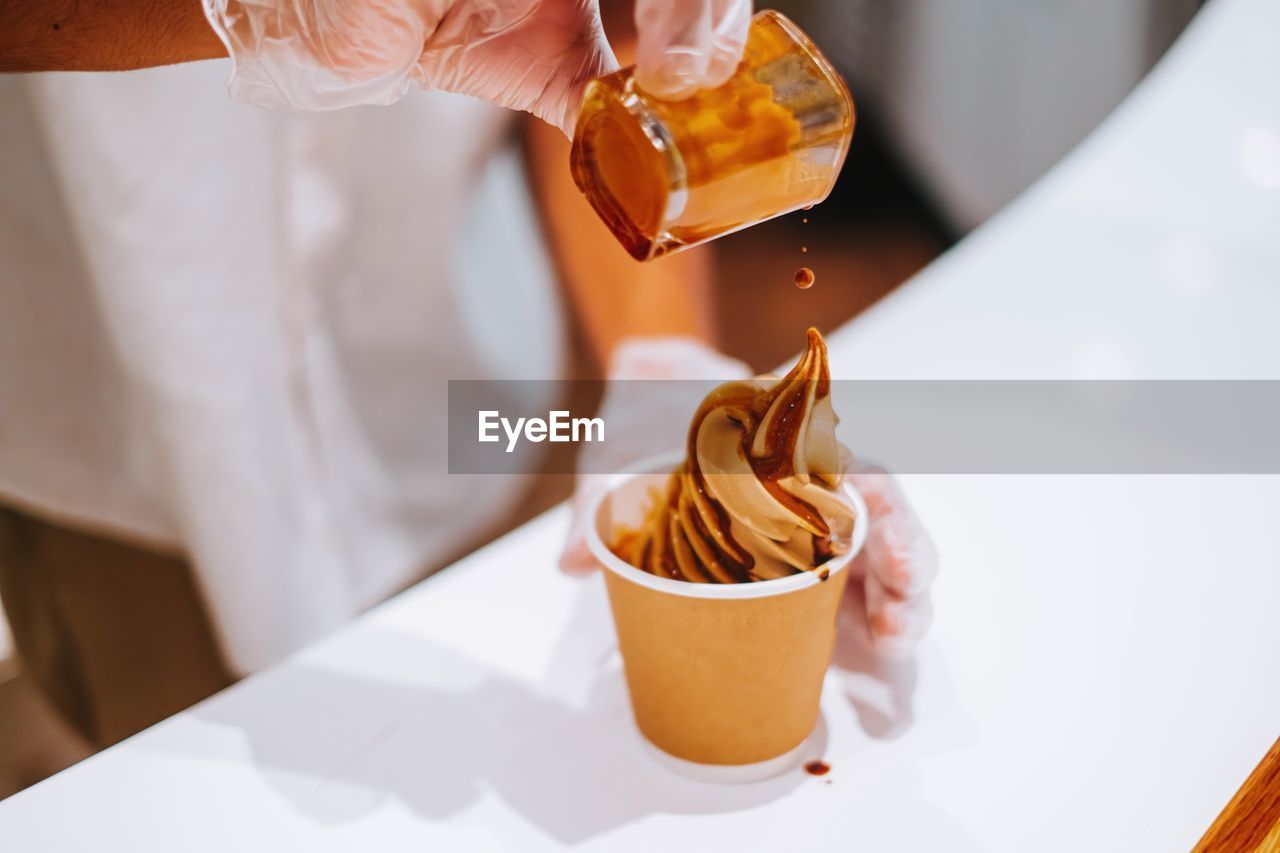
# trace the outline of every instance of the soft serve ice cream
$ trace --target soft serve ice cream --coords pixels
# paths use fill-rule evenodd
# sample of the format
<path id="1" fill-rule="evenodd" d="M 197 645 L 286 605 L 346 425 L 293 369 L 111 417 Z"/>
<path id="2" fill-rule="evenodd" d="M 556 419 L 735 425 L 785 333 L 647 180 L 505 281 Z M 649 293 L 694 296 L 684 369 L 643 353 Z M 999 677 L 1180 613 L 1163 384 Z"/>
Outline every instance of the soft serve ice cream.
<path id="1" fill-rule="evenodd" d="M 814 569 L 848 550 L 855 521 L 854 506 L 840 486 L 849 455 L 835 437 L 836 417 L 830 401 L 830 378 L 826 346 L 817 330 L 810 328 L 807 349 L 795 367 L 781 379 L 768 377 L 725 383 L 709 393 L 695 413 L 688 433 L 686 461 L 670 476 L 664 494 L 655 491 L 641 527 L 617 530 L 610 547 L 620 558 L 655 575 L 698 583 L 735 583 L 774 579 Z"/>

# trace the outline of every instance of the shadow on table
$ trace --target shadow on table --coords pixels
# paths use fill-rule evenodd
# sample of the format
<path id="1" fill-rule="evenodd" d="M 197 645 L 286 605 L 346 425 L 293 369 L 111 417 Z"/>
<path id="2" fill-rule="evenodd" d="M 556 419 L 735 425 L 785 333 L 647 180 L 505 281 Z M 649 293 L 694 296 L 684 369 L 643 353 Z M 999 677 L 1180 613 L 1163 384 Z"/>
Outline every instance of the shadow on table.
<path id="1" fill-rule="evenodd" d="M 800 768 L 765 782 L 743 785 L 704 785 L 671 774 L 649 756 L 633 722 L 609 616 L 598 589 L 584 588 L 538 682 L 501 676 L 501 669 L 452 645 L 441 645 L 416 633 L 369 625 L 350 632 L 331 648 L 308 653 L 192 709 L 194 718 L 243 731 L 263 779 L 302 813 L 324 825 L 353 821 L 395 800 L 426 819 L 442 821 L 460 814 L 495 796 L 531 824 L 565 845 L 587 840 L 653 814 L 713 814 L 752 809 L 786 796 L 810 779 Z M 841 607 L 841 640 L 834 659 L 835 670 L 866 734 L 877 739 L 897 738 L 914 724 L 915 661 L 889 662 L 875 656 L 866 644 L 848 641 L 859 629 L 860 607 Z M 821 718 L 804 759 L 822 757 L 826 750 L 827 722 Z"/>
<path id="2" fill-rule="evenodd" d="M 360 818 L 393 798 L 427 819 L 444 820 L 471 808 L 490 791 L 534 825 L 564 843 L 574 843 L 620 827 L 651 813 L 719 813 L 751 808 L 782 797 L 807 779 L 802 769 L 763 783 L 732 786 L 705 785 L 673 776 L 646 754 L 629 716 L 624 683 L 617 665 L 599 669 L 579 704 L 531 691 L 522 683 L 492 676 L 493 668 L 467 659 L 465 653 L 408 635 L 365 631 L 364 655 L 384 653 L 411 664 L 413 670 L 457 685 L 453 690 L 386 681 L 300 662 L 291 663 L 252 681 L 252 692 L 233 690 L 191 711 L 202 720 L 243 730 L 265 779 L 300 811 L 322 823 L 335 824 Z M 810 742 L 816 757 L 825 748 L 825 723 Z"/>

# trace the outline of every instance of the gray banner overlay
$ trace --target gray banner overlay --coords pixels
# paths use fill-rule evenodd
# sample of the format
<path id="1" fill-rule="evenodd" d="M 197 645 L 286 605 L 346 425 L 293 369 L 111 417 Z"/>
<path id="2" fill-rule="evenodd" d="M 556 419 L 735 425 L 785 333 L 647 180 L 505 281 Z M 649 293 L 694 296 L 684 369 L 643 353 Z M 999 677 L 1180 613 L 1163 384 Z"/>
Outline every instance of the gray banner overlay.
<path id="1" fill-rule="evenodd" d="M 858 457 L 903 474 L 1280 474 L 1280 381 L 891 381 L 833 380 L 830 395 L 839 420 L 838 437 Z M 644 458 L 683 447 L 691 416 L 717 381 L 449 381 L 448 442 L 450 474 L 514 474 L 539 470 L 552 473 L 616 473 L 632 471 Z M 481 442 L 482 412 L 489 440 Z"/>

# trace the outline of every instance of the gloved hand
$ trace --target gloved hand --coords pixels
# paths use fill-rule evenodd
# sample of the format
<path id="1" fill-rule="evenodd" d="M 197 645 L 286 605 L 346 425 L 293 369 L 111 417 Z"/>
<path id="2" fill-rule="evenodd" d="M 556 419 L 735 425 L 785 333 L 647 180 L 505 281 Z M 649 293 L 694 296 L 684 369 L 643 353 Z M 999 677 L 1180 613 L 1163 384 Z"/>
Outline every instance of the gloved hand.
<path id="1" fill-rule="evenodd" d="M 586 82 L 618 67 L 602 31 L 597 0 L 203 0 L 207 17 L 227 48 L 234 64 L 229 89 L 235 99 L 268 108 L 324 110 L 362 104 L 389 104 L 404 96 L 412 84 L 475 96 L 505 107 L 528 111 L 571 134 Z M 636 11 L 641 53 L 638 72 L 655 93 L 678 97 L 725 81 L 740 59 L 750 15 L 750 0 L 639 0 Z"/>
<path id="2" fill-rule="evenodd" d="M 841 608 L 849 618 L 841 618 L 840 645 L 860 641 L 869 643 L 872 650 L 883 657 L 900 658 L 910 655 L 928 628 L 932 614 L 929 589 L 937 573 L 938 557 L 934 544 L 912 509 L 895 478 L 880 467 L 856 463 L 848 475 L 867 503 L 870 525 L 863 549 L 850 565 L 851 574 Z"/>
<path id="3" fill-rule="evenodd" d="M 701 89 L 714 88 L 726 82 L 736 69 L 742 58 L 752 12 L 751 0 L 704 0 L 700 2 L 683 2 L 679 0 L 636 0 L 635 13 L 638 39 L 635 80 L 643 89 L 665 100 L 681 100 Z"/>
<path id="4" fill-rule="evenodd" d="M 866 650 L 885 658 L 909 657 L 927 629 L 932 614 L 928 591 L 937 572 L 937 551 L 894 478 L 882 468 L 856 463 L 848 475 L 865 499 L 870 517 L 867 541 L 850 567 L 851 574 L 842 605 L 838 646 Z M 611 431 L 607 445 L 585 445 L 581 467 L 593 471 L 616 471 L 654 453 L 656 448 L 684 448 L 690 412 L 697 403 L 680 400 L 672 412 L 675 394 L 636 405 L 636 395 L 628 395 L 629 407 L 607 391 L 600 414 Z M 701 342 L 690 338 L 650 338 L 627 341 L 617 349 L 609 371 L 610 380 L 655 379 L 713 379 L 720 382 L 751 376 L 747 364 L 723 356 Z M 573 499 L 571 528 L 559 564 L 568 573 L 584 573 L 598 566 L 586 543 L 589 506 L 606 487 L 608 474 L 580 474 Z M 612 453 L 608 460 L 589 454 Z"/>

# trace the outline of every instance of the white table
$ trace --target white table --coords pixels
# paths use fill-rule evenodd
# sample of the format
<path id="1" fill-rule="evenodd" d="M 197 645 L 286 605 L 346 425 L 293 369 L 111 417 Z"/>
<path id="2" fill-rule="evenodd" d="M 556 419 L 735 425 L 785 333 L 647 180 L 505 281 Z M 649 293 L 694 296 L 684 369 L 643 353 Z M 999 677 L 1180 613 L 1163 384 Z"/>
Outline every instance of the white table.
<path id="1" fill-rule="evenodd" d="M 543 516 L 373 612 L 337 636 L 1 804 L 0 848 L 16 851 L 339 850 L 784 850 L 1176 850 L 1190 847 L 1280 732 L 1280 477 L 912 477 L 906 485 L 943 553 L 936 623 L 916 663 L 874 675 L 832 672 L 815 749 L 834 766 L 828 781 L 799 773 L 748 787 L 712 787 L 670 777 L 645 755 L 631 726 L 600 580 L 562 578 L 552 564 L 568 518 L 563 507 Z M 895 295 L 831 338 L 833 374 L 843 377 L 1278 377 L 1280 368 L 1280 40 L 1280 6 L 1269 0 L 1214 0 L 1166 61 L 1103 128 L 1027 196 Z"/>

